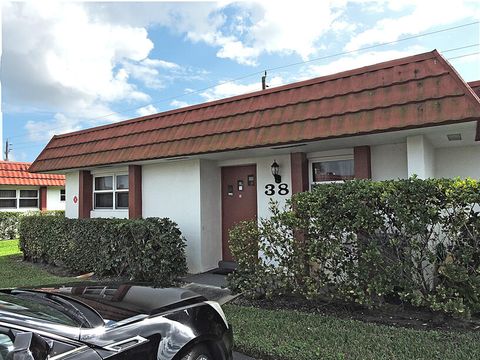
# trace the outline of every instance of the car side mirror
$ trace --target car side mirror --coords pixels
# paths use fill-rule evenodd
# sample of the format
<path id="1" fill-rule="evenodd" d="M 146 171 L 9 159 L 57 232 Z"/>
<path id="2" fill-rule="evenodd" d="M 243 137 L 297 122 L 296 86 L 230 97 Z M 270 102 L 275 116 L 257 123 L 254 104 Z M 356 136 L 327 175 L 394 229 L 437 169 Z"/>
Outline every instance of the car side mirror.
<path id="1" fill-rule="evenodd" d="M 47 342 L 47 341 L 40 336 L 34 333 L 30 332 L 25 332 L 16 334 L 12 353 L 9 355 L 8 359 L 15 360 L 47 360 L 51 349 L 51 347 Z"/>

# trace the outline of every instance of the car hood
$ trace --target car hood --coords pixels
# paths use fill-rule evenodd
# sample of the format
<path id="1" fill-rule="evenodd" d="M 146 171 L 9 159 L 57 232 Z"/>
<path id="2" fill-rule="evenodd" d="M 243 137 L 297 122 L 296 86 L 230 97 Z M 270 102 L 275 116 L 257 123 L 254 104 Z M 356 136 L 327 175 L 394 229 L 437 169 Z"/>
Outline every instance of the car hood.
<path id="1" fill-rule="evenodd" d="M 117 322 L 140 315 L 153 315 L 169 311 L 169 310 L 201 302 L 207 299 L 189 290 L 178 288 L 158 288 L 142 285 L 133 285 L 129 284 L 115 285 L 107 284 L 103 285 L 81 284 L 70 284 L 72 285 L 54 286 L 46 286 L 30 289 L 29 290 L 51 293 L 78 301 L 92 308 L 98 312 L 106 322 L 111 321 Z"/>

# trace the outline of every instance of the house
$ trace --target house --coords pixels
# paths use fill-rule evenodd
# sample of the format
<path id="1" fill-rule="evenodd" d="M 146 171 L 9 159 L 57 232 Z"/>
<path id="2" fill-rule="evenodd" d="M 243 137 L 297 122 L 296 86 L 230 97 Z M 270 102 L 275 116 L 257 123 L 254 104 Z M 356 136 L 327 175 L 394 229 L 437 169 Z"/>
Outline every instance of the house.
<path id="1" fill-rule="evenodd" d="M 35 174 L 27 171 L 32 163 L 7 161 L 0 161 L 0 211 L 20 211 L 43 210 L 65 210 L 65 176 L 56 174 Z"/>
<path id="2" fill-rule="evenodd" d="M 420 178 L 437 177 L 480 177 L 480 99 L 471 88 L 436 50 L 426 53 L 287 85 L 53 137 L 29 169 L 35 173 L 59 172 L 66 175 L 66 216 L 73 218 L 106 217 L 129 218 L 148 217 L 168 217 L 177 222 L 187 240 L 187 259 L 190 272 L 201 272 L 217 267 L 217 262 L 232 260 L 228 247 L 228 229 L 239 220 L 269 216 L 268 203 L 273 199 L 281 204 L 294 193 L 305 191 L 317 183 L 356 178 L 370 178 L 376 180 L 406 178 L 415 174 Z M 480 81 L 471 85 L 479 92 Z"/>

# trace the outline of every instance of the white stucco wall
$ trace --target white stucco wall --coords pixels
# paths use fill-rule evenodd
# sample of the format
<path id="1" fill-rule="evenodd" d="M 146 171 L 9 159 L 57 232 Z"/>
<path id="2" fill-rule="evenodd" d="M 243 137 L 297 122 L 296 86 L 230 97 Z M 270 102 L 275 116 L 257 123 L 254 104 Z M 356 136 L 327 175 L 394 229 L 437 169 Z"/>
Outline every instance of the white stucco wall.
<path id="1" fill-rule="evenodd" d="M 200 160 L 190 160 L 188 161 L 166 162 L 142 166 L 142 205 L 143 217 L 168 217 L 177 223 L 187 241 L 186 255 L 189 271 L 194 273 L 203 271 L 202 261 L 200 199 Z"/>
<path id="2" fill-rule="evenodd" d="M 78 218 L 79 210 L 78 204 L 79 192 L 79 171 L 75 171 L 66 174 L 66 190 L 65 213 L 66 218 Z M 77 198 L 77 202 L 75 204 L 74 199 Z"/>
<path id="3" fill-rule="evenodd" d="M 468 177 L 476 179 L 480 179 L 480 144 L 477 145 L 461 147 L 435 148 L 435 176 L 438 178 L 452 178 L 457 177 L 464 178 Z"/>
<path id="4" fill-rule="evenodd" d="M 222 225 L 221 218 L 222 214 L 221 209 L 221 168 L 217 166 L 217 161 L 200 160 L 200 188 L 201 210 L 201 266 L 204 271 L 218 267 L 218 263 L 222 258 Z"/>
<path id="5" fill-rule="evenodd" d="M 48 187 L 47 190 L 47 210 L 65 210 L 65 201 L 61 201 L 60 198 L 60 190 L 64 188 L 60 187 Z"/>
<path id="6" fill-rule="evenodd" d="M 371 160 L 372 180 L 378 181 L 387 180 L 404 179 L 408 177 L 407 160 L 407 143 L 400 143 L 398 144 L 391 144 L 372 146 L 371 149 Z"/>
<path id="7" fill-rule="evenodd" d="M 270 216 L 269 204 L 271 200 L 279 202 L 280 207 L 284 206 L 287 199 L 291 198 L 291 163 L 290 154 L 282 155 L 268 157 L 239 159 L 237 160 L 219 161 L 219 167 L 226 166 L 256 164 L 257 178 L 257 218 L 266 218 Z M 281 183 L 288 185 L 288 194 L 284 195 L 278 194 L 279 184 L 275 184 L 273 176 L 271 172 L 271 166 L 275 160 L 280 167 L 279 175 L 281 176 Z M 266 195 L 266 184 L 271 184 L 275 186 L 275 194 L 271 196 Z"/>
<path id="8" fill-rule="evenodd" d="M 407 156 L 408 176 L 417 175 L 419 179 L 433 178 L 435 175 L 435 153 L 434 149 L 426 137 L 422 135 L 416 135 L 407 137 Z"/>

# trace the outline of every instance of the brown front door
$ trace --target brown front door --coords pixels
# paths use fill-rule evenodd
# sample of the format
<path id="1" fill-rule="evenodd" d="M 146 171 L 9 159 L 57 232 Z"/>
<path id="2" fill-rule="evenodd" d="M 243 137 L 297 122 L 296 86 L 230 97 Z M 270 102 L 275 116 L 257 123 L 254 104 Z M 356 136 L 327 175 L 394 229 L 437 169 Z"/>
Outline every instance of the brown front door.
<path id="1" fill-rule="evenodd" d="M 248 165 L 244 166 L 222 167 L 222 252 L 224 261 L 230 261 L 234 260 L 230 252 L 228 241 L 229 231 L 233 226 L 242 221 L 249 220 L 257 218 L 256 165 Z"/>

